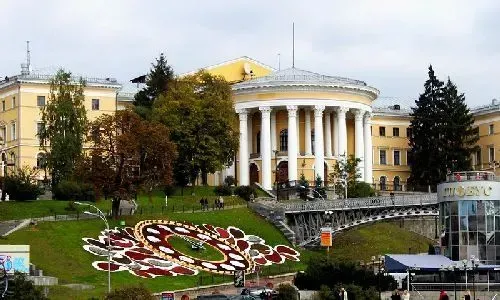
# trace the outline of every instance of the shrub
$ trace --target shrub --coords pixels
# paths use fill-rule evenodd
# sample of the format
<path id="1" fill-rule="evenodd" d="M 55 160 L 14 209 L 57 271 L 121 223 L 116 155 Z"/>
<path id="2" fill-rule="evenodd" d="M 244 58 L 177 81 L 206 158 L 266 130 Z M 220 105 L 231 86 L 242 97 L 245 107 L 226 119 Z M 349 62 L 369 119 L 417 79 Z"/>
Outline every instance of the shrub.
<path id="1" fill-rule="evenodd" d="M 277 289 L 278 295 L 277 299 L 280 300 L 298 300 L 299 298 L 298 289 L 297 289 L 293 286 L 289 284 L 280 284 Z"/>
<path id="2" fill-rule="evenodd" d="M 41 288 L 34 285 L 32 281 L 28 279 L 26 275 L 22 273 L 16 271 L 13 276 L 9 278 L 8 289 L 4 299 L 9 300 L 29 299 L 38 300 L 48 300 L 43 294 Z M 0 292 L 4 292 L 2 289 Z"/>
<path id="3" fill-rule="evenodd" d="M 227 176 L 224 180 L 224 184 L 228 186 L 234 186 L 236 183 L 236 181 L 234 177 L 232 176 Z"/>
<path id="4" fill-rule="evenodd" d="M 232 193 L 232 189 L 230 186 L 226 185 L 220 185 L 214 188 L 214 193 L 219 196 L 230 196 Z"/>
<path id="5" fill-rule="evenodd" d="M 375 196 L 375 192 L 371 185 L 365 182 L 357 182 L 353 185 L 349 185 L 348 188 L 348 197 L 351 198 L 357 198 L 370 197 Z"/>
<path id="6" fill-rule="evenodd" d="M 38 195 L 42 194 L 42 191 L 37 184 L 34 178 L 35 178 L 36 172 L 32 169 L 28 167 L 24 167 L 22 168 L 17 168 L 14 172 L 10 173 L 4 178 L 5 182 L 5 192 L 9 194 L 10 200 L 22 201 L 31 200 L 35 200 Z"/>
<path id="7" fill-rule="evenodd" d="M 252 186 L 237 186 L 234 191 L 235 195 L 236 195 L 242 198 L 247 201 L 250 201 L 250 196 L 253 195 L 254 195 L 255 198 L 257 196 L 256 191 L 256 189 Z"/>
<path id="8" fill-rule="evenodd" d="M 115 290 L 105 296 L 105 300 L 139 300 L 137 299 L 144 300 L 153 300 L 158 299 L 153 296 L 151 292 L 144 287 L 145 286 L 139 285 L 141 286 L 130 286 Z"/>
<path id="9" fill-rule="evenodd" d="M 84 201 L 95 201 L 96 199 L 94 191 L 92 185 L 84 183 L 80 183 L 73 181 L 67 180 L 63 180 L 58 184 L 54 190 L 54 198 L 58 200 Z"/>

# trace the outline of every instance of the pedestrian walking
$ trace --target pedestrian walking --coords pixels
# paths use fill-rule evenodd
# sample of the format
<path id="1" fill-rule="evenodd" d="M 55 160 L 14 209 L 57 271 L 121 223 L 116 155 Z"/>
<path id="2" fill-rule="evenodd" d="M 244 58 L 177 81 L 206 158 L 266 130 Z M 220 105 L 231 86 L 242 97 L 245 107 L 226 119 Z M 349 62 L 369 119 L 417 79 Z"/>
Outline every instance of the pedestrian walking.
<path id="1" fill-rule="evenodd" d="M 408 290 L 404 290 L 402 297 L 402 300 L 410 300 L 410 292 L 409 294 Z"/>
<path id="2" fill-rule="evenodd" d="M 449 300 L 449 296 L 448 296 L 446 291 L 442 290 L 441 290 L 439 298 L 439 300 Z M 465 299 L 467 299 L 466 297 Z M 470 300 L 470 297 L 469 298 Z"/>
<path id="3" fill-rule="evenodd" d="M 466 290 L 464 296 L 464 300 L 471 300 L 471 295 L 470 290 Z"/>
<path id="4" fill-rule="evenodd" d="M 348 300 L 348 298 L 347 291 L 342 287 L 340 290 L 339 295 L 339 299 L 342 300 Z"/>
<path id="5" fill-rule="evenodd" d="M 222 196 L 219 196 L 219 207 L 220 205 L 219 209 L 223 209 L 224 207 L 224 200 Z"/>
<path id="6" fill-rule="evenodd" d="M 394 290 L 391 296 L 391 300 L 401 300 L 401 295 L 400 295 L 398 290 Z"/>

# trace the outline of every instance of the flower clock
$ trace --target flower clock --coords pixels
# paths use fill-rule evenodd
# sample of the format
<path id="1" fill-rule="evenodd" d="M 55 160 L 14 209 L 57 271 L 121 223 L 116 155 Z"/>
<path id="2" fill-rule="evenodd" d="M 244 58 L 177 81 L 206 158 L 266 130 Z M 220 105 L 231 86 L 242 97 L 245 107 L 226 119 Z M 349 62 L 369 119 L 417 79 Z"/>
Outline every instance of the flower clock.
<path id="1" fill-rule="evenodd" d="M 127 271 L 137 276 L 148 278 L 163 276 L 195 275 L 200 271 L 204 271 L 221 274 L 233 274 L 237 271 L 248 273 L 253 272 L 257 266 L 267 266 L 273 264 L 283 264 L 286 260 L 299 261 L 300 254 L 292 248 L 284 245 L 270 246 L 260 237 L 246 234 L 241 230 L 235 227 L 222 228 L 206 224 L 196 225 L 190 223 L 164 220 L 146 220 L 138 223 L 134 228 L 128 227 L 111 229 L 109 233 L 110 251 L 110 259 L 109 268 L 111 272 Z M 82 238 L 85 242 L 84 249 L 98 256 L 106 257 L 105 261 L 96 261 L 92 264 L 97 270 L 108 271 L 108 232 L 103 231 L 97 239 L 91 238 Z M 220 254 L 221 259 L 213 260 L 195 257 L 175 247 L 172 242 L 174 238 L 180 238 L 195 248 L 203 249 L 210 248 Z"/>

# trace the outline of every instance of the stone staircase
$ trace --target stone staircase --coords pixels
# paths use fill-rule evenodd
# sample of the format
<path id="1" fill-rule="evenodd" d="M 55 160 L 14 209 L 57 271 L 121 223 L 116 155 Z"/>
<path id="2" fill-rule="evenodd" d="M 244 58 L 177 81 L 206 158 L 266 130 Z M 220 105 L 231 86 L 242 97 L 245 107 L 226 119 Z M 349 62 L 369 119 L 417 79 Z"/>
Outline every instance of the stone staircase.
<path id="1" fill-rule="evenodd" d="M 289 240 L 292 245 L 296 246 L 296 240 L 295 233 L 286 223 L 286 219 L 283 211 L 276 210 L 276 209 L 270 206 L 266 205 L 266 202 L 270 201 L 274 202 L 273 198 L 267 198 L 261 197 L 256 199 L 256 201 L 249 204 L 249 207 L 253 209 L 256 213 L 260 215 L 270 222 L 278 229 L 282 232 L 285 237 Z"/>

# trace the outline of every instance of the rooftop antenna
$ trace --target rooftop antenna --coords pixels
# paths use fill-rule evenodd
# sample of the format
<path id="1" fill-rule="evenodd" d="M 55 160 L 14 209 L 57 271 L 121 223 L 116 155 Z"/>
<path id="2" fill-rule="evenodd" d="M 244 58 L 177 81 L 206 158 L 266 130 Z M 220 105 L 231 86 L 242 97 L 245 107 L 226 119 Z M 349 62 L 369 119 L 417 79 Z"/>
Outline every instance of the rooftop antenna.
<path id="1" fill-rule="evenodd" d="M 294 34 L 294 21 L 292 24 L 292 68 L 294 68 L 294 54 L 295 51 L 294 47 L 295 49 Z"/>
<path id="2" fill-rule="evenodd" d="M 278 55 L 278 71 L 282 70 L 281 69 L 280 58 L 280 53 L 276 54 Z"/>
<path id="3" fill-rule="evenodd" d="M 29 75 L 30 73 L 31 68 L 30 61 L 30 56 L 29 41 L 26 41 L 27 45 L 26 56 L 26 62 L 21 64 L 21 75 Z"/>

